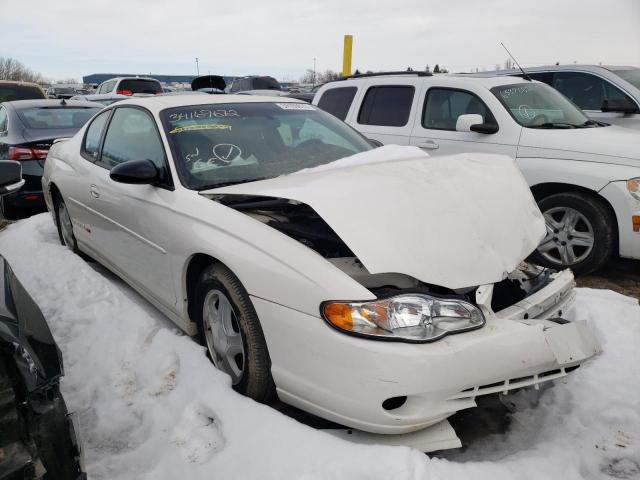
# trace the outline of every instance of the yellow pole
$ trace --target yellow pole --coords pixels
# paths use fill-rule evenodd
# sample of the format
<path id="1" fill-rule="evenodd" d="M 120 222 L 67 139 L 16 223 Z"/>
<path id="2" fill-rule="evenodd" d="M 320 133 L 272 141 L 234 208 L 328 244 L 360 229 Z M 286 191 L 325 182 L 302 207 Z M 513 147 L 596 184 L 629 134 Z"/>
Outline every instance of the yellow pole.
<path id="1" fill-rule="evenodd" d="M 352 51 L 352 47 L 353 39 L 352 35 L 344 35 L 343 63 L 343 69 L 342 73 L 343 77 L 351 76 Z"/>

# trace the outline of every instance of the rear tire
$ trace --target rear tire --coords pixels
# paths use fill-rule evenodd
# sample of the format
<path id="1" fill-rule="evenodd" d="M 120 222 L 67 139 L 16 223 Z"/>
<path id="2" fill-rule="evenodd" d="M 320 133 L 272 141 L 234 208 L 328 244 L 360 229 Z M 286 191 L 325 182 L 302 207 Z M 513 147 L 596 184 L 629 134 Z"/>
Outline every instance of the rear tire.
<path id="1" fill-rule="evenodd" d="M 8 220 L 17 220 L 23 217 L 23 210 L 13 205 L 9 204 L 5 198 L 0 198 L 0 205 L 2 213 L 2 217 Z"/>
<path id="2" fill-rule="evenodd" d="M 578 192 L 567 192 L 547 196 L 537 203 L 545 218 L 547 234 L 536 251 L 531 256 L 534 263 L 556 269 L 571 268 L 576 275 L 585 275 L 603 267 L 615 250 L 615 218 L 602 202 L 590 195 Z"/>
<path id="3" fill-rule="evenodd" d="M 205 269 L 201 275 L 195 291 L 196 319 L 201 344 L 206 347 L 210 358 L 216 367 L 230 375 L 235 390 L 261 403 L 269 403 L 276 398 L 275 386 L 271 373 L 271 362 L 263 332 L 258 317 L 247 292 L 237 277 L 224 265 L 217 263 Z"/>
<path id="4" fill-rule="evenodd" d="M 62 197 L 59 193 L 56 193 L 54 197 L 54 203 L 56 222 L 59 238 L 62 245 L 66 246 L 74 253 L 79 254 L 77 243 L 73 230 L 72 222 L 65 203 Z"/>

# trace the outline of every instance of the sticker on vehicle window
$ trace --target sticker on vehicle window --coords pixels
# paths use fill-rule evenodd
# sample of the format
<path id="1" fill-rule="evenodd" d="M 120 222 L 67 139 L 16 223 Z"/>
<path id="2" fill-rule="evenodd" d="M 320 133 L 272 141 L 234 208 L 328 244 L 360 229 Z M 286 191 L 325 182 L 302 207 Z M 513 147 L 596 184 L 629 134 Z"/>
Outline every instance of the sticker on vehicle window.
<path id="1" fill-rule="evenodd" d="M 314 111 L 315 107 L 309 104 L 303 103 L 277 103 L 275 104 L 284 110 L 309 110 Z"/>
<path id="2" fill-rule="evenodd" d="M 204 125 L 196 124 L 189 125 L 182 127 L 177 127 L 168 132 L 171 134 L 180 133 L 185 131 L 204 130 L 232 130 L 232 125 L 216 124 L 202 124 Z"/>

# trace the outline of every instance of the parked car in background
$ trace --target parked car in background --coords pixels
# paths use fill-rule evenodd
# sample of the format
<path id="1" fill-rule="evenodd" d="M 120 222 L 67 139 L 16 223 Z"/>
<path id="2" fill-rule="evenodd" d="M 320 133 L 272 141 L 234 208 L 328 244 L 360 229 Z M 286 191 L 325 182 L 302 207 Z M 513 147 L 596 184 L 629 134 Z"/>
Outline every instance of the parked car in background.
<path id="1" fill-rule="evenodd" d="M 86 89 L 82 88 L 76 88 L 75 91 L 76 95 L 88 95 L 93 93 L 93 90 Z"/>
<path id="2" fill-rule="evenodd" d="M 191 87 L 192 91 L 195 91 L 212 94 L 224 94 L 227 86 L 226 82 L 222 76 L 214 75 L 206 75 L 194 78 L 191 83 Z"/>
<path id="3" fill-rule="evenodd" d="M 431 75 L 405 73 L 390 75 L 364 75 L 325 84 L 315 96 L 313 103 L 342 119 L 368 137 L 386 144 L 415 145 L 434 155 L 470 152 L 501 153 L 515 158 L 547 220 L 547 234 L 534 256 L 536 263 L 557 268 L 571 267 L 579 275 L 601 268 L 613 253 L 628 258 L 640 258 L 640 136 L 633 130 L 602 124 L 590 119 L 556 90 L 543 83 L 518 78 L 483 75 Z"/>
<path id="4" fill-rule="evenodd" d="M 552 65 L 554 66 L 528 67 L 525 72 L 532 79 L 546 83 L 554 88 L 564 95 L 586 113 L 591 119 L 630 128 L 640 129 L 640 68 L 627 66 L 573 65 Z M 518 69 L 493 72 L 498 75 L 523 76 L 522 72 Z"/>
<path id="5" fill-rule="evenodd" d="M 99 85 L 95 93 L 102 95 L 106 94 L 131 96 L 136 95 L 155 95 L 163 93 L 163 89 L 159 81 L 153 78 L 139 77 L 118 77 L 107 80 Z"/>
<path id="6" fill-rule="evenodd" d="M 61 353 L 39 308 L 20 282 L 5 259 L 0 257 L 0 321 L 0 479 L 34 480 L 39 479 L 80 480 L 86 478 L 83 469 L 81 447 L 76 436 L 73 419 L 69 414 L 59 387 L 60 381 L 64 373 Z M 0 160 L 0 196 L 18 190 L 24 182 L 21 178 L 21 165 L 17 162 Z"/>
<path id="7" fill-rule="evenodd" d="M 247 76 L 234 79 L 230 87 L 229 93 L 235 93 L 251 91 L 283 91 L 279 82 L 274 78 L 270 76 Z M 267 93 L 269 96 L 271 93 Z"/>
<path id="8" fill-rule="evenodd" d="M 565 320 L 574 300 L 572 272 L 555 272 L 522 263 L 544 235 L 544 220 L 512 158 L 482 154 L 432 159 L 415 147 L 373 147 L 361 134 L 317 107 L 293 99 L 240 95 L 189 95 L 133 99 L 108 106 L 71 139 L 54 145 L 47 158 L 43 182 L 46 201 L 63 243 L 76 252 L 86 252 L 120 276 L 190 335 L 198 335 L 216 366 L 229 375 L 234 388 L 258 401 L 269 402 L 276 394 L 283 401 L 340 424 L 379 434 L 397 434 L 389 441 L 412 444 L 419 448 L 451 448 L 461 445 L 452 428 L 442 421 L 457 410 L 474 406 L 477 396 L 534 385 L 564 376 L 600 351 L 599 345 L 586 323 Z M 439 443 L 424 447 L 425 428 L 441 424 Z"/>
<path id="9" fill-rule="evenodd" d="M 8 101 L 34 99 L 43 99 L 47 98 L 42 88 L 37 84 L 28 82 L 14 81 L 8 81 L 0 80 L 0 103 Z"/>
<path id="10" fill-rule="evenodd" d="M 104 106 L 98 103 L 58 100 L 21 100 L 0 104 L 0 159 L 20 161 L 22 168 L 22 174 L 26 184 L 21 191 L 2 197 L 1 202 L 3 215 L 7 218 L 15 219 L 23 215 L 42 211 L 45 207 L 42 195 L 41 178 L 46 157 L 49 149 L 56 139 L 71 137 L 96 113 Z"/>
<path id="11" fill-rule="evenodd" d="M 103 105 L 109 105 L 118 101 L 125 100 L 131 97 L 126 95 L 110 94 L 89 94 L 87 95 L 77 95 L 73 96 L 70 100 L 86 101 L 92 102 L 99 103 Z"/>
<path id="12" fill-rule="evenodd" d="M 64 87 L 52 86 L 47 89 L 47 97 L 51 99 L 69 99 L 77 94 L 74 88 L 68 87 Z"/>

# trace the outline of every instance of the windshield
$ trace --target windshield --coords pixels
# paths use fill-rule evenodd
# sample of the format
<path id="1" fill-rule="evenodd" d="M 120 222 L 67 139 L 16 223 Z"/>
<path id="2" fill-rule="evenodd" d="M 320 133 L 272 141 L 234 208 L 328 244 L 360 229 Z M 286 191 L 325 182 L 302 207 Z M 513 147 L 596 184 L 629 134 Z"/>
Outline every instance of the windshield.
<path id="1" fill-rule="evenodd" d="M 269 178 L 328 163 L 373 148 L 364 137 L 336 118 L 312 105 L 300 103 L 232 103 L 228 104 L 208 104 L 173 108 L 162 111 L 161 117 L 182 183 L 188 188 L 200 190 L 225 185 Z"/>
<path id="2" fill-rule="evenodd" d="M 253 79 L 253 89 L 266 90 L 281 90 L 280 84 L 274 78 L 268 77 L 259 77 Z"/>
<path id="3" fill-rule="evenodd" d="M 28 99 L 44 99 L 45 96 L 40 88 L 38 87 L 27 85 L 22 85 L 0 84 L 0 102 Z"/>
<path id="4" fill-rule="evenodd" d="M 616 74 L 626 81 L 630 83 L 637 88 L 640 89 L 640 69 L 636 68 L 631 69 L 619 70 L 612 70 L 612 72 Z"/>
<path id="5" fill-rule="evenodd" d="M 162 93 L 162 88 L 159 82 L 155 80 L 133 79 L 126 79 L 121 81 L 118 87 L 118 93 L 121 91 L 128 93 L 124 93 L 128 95 L 139 93 L 152 94 L 157 94 Z"/>
<path id="6" fill-rule="evenodd" d="M 95 114 L 101 109 L 99 108 L 89 107 L 91 108 L 81 107 L 77 108 L 71 107 L 46 107 L 44 108 L 26 108 L 17 111 L 19 117 L 28 128 L 39 129 L 79 129 Z"/>
<path id="7" fill-rule="evenodd" d="M 74 94 L 76 93 L 72 88 L 64 87 L 56 87 L 52 89 L 57 94 Z"/>
<path id="8" fill-rule="evenodd" d="M 587 116 L 572 103 L 556 90 L 545 84 L 533 82 L 492 87 L 491 91 L 500 101 L 519 125 L 530 128 L 573 128 L 598 125 L 594 122 L 589 120 Z"/>

